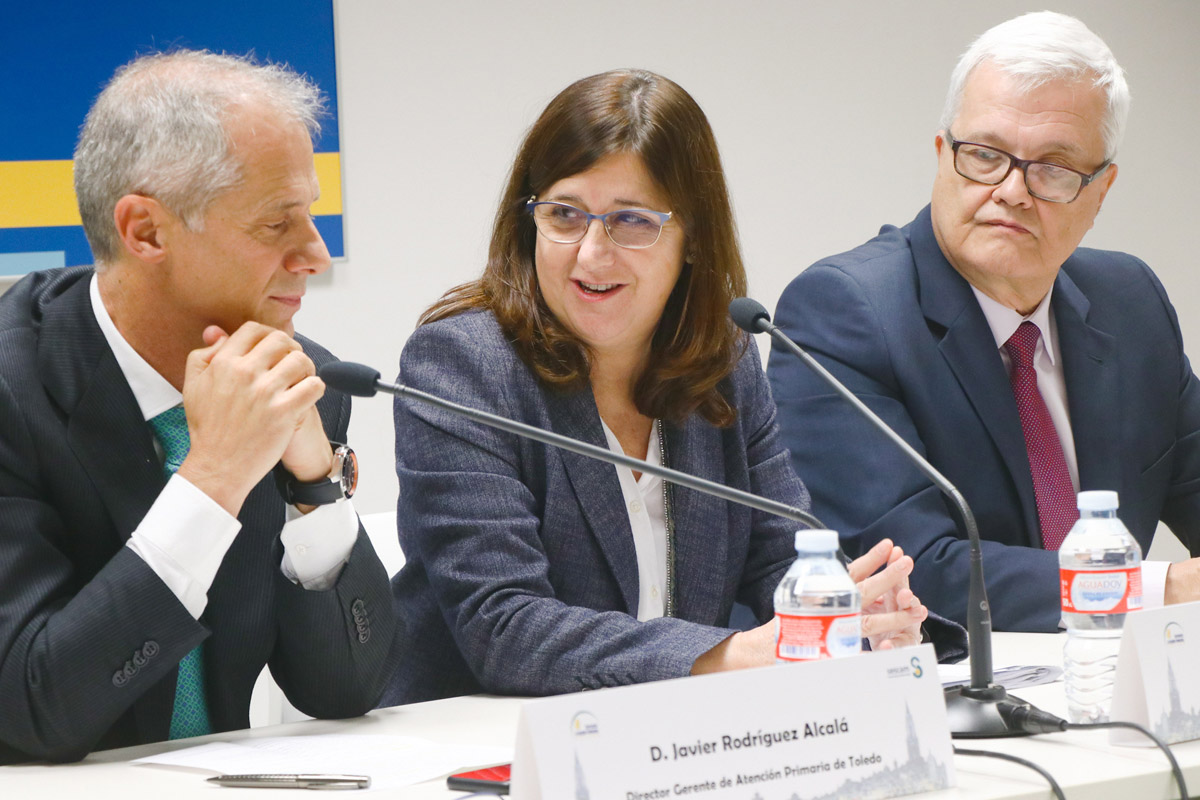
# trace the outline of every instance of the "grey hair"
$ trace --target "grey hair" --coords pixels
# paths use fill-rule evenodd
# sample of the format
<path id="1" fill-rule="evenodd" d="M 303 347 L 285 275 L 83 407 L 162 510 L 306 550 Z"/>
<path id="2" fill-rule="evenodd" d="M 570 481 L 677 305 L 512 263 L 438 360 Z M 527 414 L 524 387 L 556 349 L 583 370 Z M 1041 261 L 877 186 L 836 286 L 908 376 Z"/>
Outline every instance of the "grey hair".
<path id="1" fill-rule="evenodd" d="M 1073 80 L 1092 79 L 1093 86 L 1104 89 L 1107 96 L 1107 109 L 1102 123 L 1106 162 L 1114 159 L 1123 135 L 1130 104 L 1130 93 L 1123 70 L 1104 41 L 1076 18 L 1050 11 L 1024 14 L 992 27 L 976 39 L 961 57 L 953 71 L 941 121 L 942 130 L 948 130 L 959 114 L 965 84 L 973 70 L 983 62 L 992 63 L 1007 75 L 1015 79 L 1021 91 L 1030 91 L 1051 80 L 1062 79 Z"/>
<path id="2" fill-rule="evenodd" d="M 74 155 L 74 184 L 83 226 L 98 268 L 114 261 L 122 251 L 113 218 L 116 202 L 127 193 L 154 197 L 193 230 L 201 230 L 205 213 L 215 197 L 239 184 L 242 166 L 234 155 L 227 124 L 241 109 L 266 107 L 286 120 L 302 124 L 314 140 L 319 135 L 326 99 L 313 81 L 281 64 L 257 64 L 252 57 L 217 54 L 206 51 L 179 50 L 140 57 L 120 68 L 99 96 L 86 117 Z"/>

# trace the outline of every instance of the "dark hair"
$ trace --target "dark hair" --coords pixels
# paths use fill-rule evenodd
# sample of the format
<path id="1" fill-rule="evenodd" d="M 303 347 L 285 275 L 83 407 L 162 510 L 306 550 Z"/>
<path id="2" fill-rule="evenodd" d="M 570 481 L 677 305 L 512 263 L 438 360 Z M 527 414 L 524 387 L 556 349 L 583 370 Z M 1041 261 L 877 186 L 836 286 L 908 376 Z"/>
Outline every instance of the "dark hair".
<path id="1" fill-rule="evenodd" d="M 746 347 L 746 339 L 727 317 L 728 302 L 746 292 L 746 279 L 717 145 L 704 113 L 688 93 L 670 80 L 644 70 L 616 70 L 578 80 L 555 97 L 528 132 L 518 152 L 495 219 L 484 276 L 450 290 L 423 314 L 420 325 L 476 308 L 490 309 L 521 357 L 545 384 L 570 391 L 586 384 L 589 373 L 589 349 L 551 314 L 539 290 L 534 263 L 536 230 L 524 202 L 564 178 L 586 171 L 609 153 L 636 153 L 666 196 L 685 233 L 685 263 L 653 335 L 649 359 L 634 388 L 634 400 L 641 414 L 678 422 L 694 412 L 718 427 L 732 424 L 737 414 L 718 388 Z"/>

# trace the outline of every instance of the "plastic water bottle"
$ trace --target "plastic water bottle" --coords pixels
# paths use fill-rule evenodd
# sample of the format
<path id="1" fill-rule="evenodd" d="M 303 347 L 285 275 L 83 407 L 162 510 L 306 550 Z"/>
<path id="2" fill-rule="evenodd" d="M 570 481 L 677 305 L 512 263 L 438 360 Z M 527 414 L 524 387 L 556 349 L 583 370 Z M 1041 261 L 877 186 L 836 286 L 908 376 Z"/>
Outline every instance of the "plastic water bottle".
<path id="1" fill-rule="evenodd" d="M 776 660 L 780 663 L 835 658 L 858 654 L 861 649 L 861 595 L 838 556 L 838 536 L 836 532 L 825 530 L 801 530 L 795 534 L 796 559 L 780 583 L 774 595 L 776 618 Z"/>
<path id="2" fill-rule="evenodd" d="M 1064 672 L 1069 716 L 1072 722 L 1100 722 L 1109 720 L 1117 657 L 1126 613 L 1142 609 L 1141 548 L 1117 515 L 1118 495 L 1112 491 L 1087 491 L 1078 494 L 1080 517 L 1062 543 L 1059 552 L 1061 601 L 1068 637 L 1064 650 Z"/>

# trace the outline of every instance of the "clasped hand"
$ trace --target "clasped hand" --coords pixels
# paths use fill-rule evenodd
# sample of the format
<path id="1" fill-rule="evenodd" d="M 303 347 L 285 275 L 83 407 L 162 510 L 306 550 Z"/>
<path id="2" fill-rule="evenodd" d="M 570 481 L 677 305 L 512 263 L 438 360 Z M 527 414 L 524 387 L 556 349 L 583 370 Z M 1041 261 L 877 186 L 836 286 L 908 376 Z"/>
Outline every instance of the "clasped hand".
<path id="1" fill-rule="evenodd" d="M 332 454 L 315 405 L 324 393 L 324 383 L 315 375 L 315 367 L 298 343 L 282 331 L 254 322 L 246 322 L 231 335 L 215 325 L 204 329 L 204 346 L 189 353 L 182 394 L 192 446 L 178 473 L 236 516 L 249 491 L 280 461 L 301 481 L 316 480 L 330 472 Z"/>
<path id="2" fill-rule="evenodd" d="M 929 613 L 909 587 L 909 577 L 914 567 L 914 561 L 889 540 L 885 538 L 849 565 L 848 572 L 859 588 L 862 598 L 862 631 L 873 650 L 885 650 L 918 644 L 922 640 L 921 625 Z"/>

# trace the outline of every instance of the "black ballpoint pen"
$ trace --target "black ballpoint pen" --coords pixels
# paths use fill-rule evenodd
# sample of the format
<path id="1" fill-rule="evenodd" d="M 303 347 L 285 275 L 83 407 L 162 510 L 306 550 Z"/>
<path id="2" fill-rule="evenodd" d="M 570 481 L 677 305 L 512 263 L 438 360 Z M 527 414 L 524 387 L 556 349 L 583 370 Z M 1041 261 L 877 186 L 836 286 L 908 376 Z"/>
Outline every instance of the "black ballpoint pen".
<path id="1" fill-rule="evenodd" d="M 370 788 L 370 776 L 337 774 L 243 774 L 241 775 L 224 775 L 208 778 L 207 782 L 230 787 L 257 788 L 294 788 L 328 790 L 357 789 Z"/>

